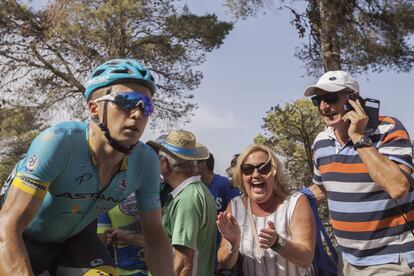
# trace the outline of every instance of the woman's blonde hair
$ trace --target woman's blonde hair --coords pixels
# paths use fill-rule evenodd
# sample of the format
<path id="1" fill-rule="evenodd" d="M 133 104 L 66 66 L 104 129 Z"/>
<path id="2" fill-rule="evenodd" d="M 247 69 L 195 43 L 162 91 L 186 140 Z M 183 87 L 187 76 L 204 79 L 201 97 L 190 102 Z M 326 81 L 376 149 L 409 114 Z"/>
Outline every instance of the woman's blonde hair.
<path id="1" fill-rule="evenodd" d="M 264 145 L 256 144 L 252 144 L 245 149 L 240 155 L 237 160 L 237 164 L 233 169 L 233 180 L 235 185 L 237 185 L 244 194 L 247 195 L 244 185 L 243 180 L 241 169 L 241 166 L 245 161 L 250 154 L 254 152 L 261 151 L 266 153 L 272 164 L 272 169 L 271 173 L 274 178 L 273 193 L 278 197 L 283 200 L 286 198 L 289 193 L 289 186 L 290 178 L 286 173 L 282 162 L 278 159 L 273 151 L 268 147 Z"/>

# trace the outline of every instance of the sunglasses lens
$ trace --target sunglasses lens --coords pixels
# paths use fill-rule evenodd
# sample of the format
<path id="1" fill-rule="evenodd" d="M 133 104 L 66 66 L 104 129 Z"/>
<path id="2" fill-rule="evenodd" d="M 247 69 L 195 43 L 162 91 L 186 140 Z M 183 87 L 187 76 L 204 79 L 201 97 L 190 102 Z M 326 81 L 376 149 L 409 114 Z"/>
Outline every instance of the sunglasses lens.
<path id="1" fill-rule="evenodd" d="M 338 93 L 330 93 L 328 94 L 322 95 L 318 95 L 311 98 L 312 102 L 315 106 L 319 106 L 322 101 L 323 101 L 328 104 L 335 104 L 338 100 Z"/>
<path id="2" fill-rule="evenodd" d="M 321 101 L 320 100 L 318 96 L 315 96 L 311 98 L 312 102 L 314 106 L 319 106 Z"/>
<path id="3" fill-rule="evenodd" d="M 269 161 L 258 168 L 258 172 L 263 175 L 267 175 L 270 171 L 272 167 L 271 164 L 270 159 Z"/>
<path id="4" fill-rule="evenodd" d="M 241 172 L 245 175 L 250 175 L 254 172 L 255 166 L 254 166 L 250 164 L 244 164 L 242 165 L 241 166 Z"/>
<path id="5" fill-rule="evenodd" d="M 146 98 L 144 102 L 143 101 L 144 105 L 144 114 L 145 116 L 149 116 L 153 113 L 154 109 L 154 106 L 152 100 L 147 97 Z"/>
<path id="6" fill-rule="evenodd" d="M 271 164 L 270 159 L 269 161 L 261 163 L 255 166 L 251 164 L 245 164 L 241 165 L 241 171 L 243 174 L 248 176 L 249 175 L 253 174 L 254 170 L 257 169 L 259 173 L 263 175 L 267 175 L 270 171 L 272 167 Z"/>
<path id="7" fill-rule="evenodd" d="M 145 116 L 148 116 L 152 114 L 154 108 L 153 103 L 151 99 L 139 93 L 135 92 L 128 92 L 126 93 L 118 93 L 115 98 L 113 102 L 123 109 L 128 111 L 132 111 L 138 107 L 142 110 Z"/>
<path id="8" fill-rule="evenodd" d="M 323 99 L 326 103 L 331 104 L 333 104 L 337 102 L 338 98 L 338 94 L 336 93 L 332 93 L 324 95 Z"/>

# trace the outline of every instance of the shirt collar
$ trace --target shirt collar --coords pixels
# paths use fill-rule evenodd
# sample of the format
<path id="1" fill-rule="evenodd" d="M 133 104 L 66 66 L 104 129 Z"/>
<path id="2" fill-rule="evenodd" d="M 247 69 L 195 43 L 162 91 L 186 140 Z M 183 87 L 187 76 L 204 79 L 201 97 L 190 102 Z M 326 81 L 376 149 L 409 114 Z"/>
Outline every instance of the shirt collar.
<path id="1" fill-rule="evenodd" d="M 185 188 L 190 184 L 194 182 L 200 181 L 201 179 L 202 178 L 198 175 L 199 176 L 193 176 L 189 178 L 184 181 L 174 189 L 171 193 L 172 197 L 174 198 Z"/>
<path id="2" fill-rule="evenodd" d="M 337 140 L 335 133 L 334 128 L 329 126 L 326 126 L 325 129 L 325 131 L 329 138 L 334 139 L 332 140 Z"/>
<path id="3" fill-rule="evenodd" d="M 333 140 L 337 141 L 337 138 L 335 134 L 334 128 L 330 126 L 325 126 L 325 132 L 328 137 Z M 376 129 L 366 129 L 365 131 L 365 135 L 368 136 L 369 136 L 373 135 L 376 131 Z"/>

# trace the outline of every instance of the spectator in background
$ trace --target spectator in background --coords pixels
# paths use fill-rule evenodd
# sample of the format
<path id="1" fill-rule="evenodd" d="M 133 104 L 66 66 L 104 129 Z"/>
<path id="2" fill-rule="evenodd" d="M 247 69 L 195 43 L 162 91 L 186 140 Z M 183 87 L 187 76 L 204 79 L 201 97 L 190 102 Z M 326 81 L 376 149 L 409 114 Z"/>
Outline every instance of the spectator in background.
<path id="1" fill-rule="evenodd" d="M 240 195 L 240 190 L 232 186 L 229 178 L 214 173 L 214 168 L 215 162 L 213 154 L 210 152 L 209 158 L 206 160 L 202 160 L 198 161 L 198 172 L 201 177 L 201 181 L 207 186 L 209 190 L 212 194 L 215 200 L 217 209 L 217 214 L 226 210 L 227 206 L 231 199 L 239 195 Z M 216 249 L 215 251 L 216 253 L 221 240 L 221 236 L 218 230 L 217 232 L 217 236 Z M 215 270 L 217 270 L 217 258 L 215 258 Z"/>
<path id="2" fill-rule="evenodd" d="M 167 202 L 169 196 L 172 191 L 173 190 L 171 186 L 167 184 L 163 178 L 162 177 L 162 182 L 160 184 L 160 193 L 161 207 L 163 208 Z"/>
<path id="3" fill-rule="evenodd" d="M 172 190 L 171 186 L 166 183 L 162 175 L 160 175 L 160 195 L 161 207 L 164 207 L 167 201 L 168 197 Z M 149 141 L 148 140 L 146 144 L 150 146 L 155 152 L 158 156 L 159 152 L 159 149 L 153 146 L 153 144 Z M 161 142 L 165 140 L 166 136 L 166 134 L 161 134 L 156 140 L 156 142 Z"/>
<path id="4" fill-rule="evenodd" d="M 225 212 L 219 213 L 217 220 L 218 228 L 223 237 L 218 252 L 218 261 L 222 268 L 231 269 L 235 266 L 239 258 L 241 258 L 243 275 L 247 276 L 300 275 L 313 275 L 311 267 L 315 245 L 315 224 L 313 215 L 307 199 L 303 194 L 299 193 L 288 195 L 288 185 L 289 179 L 282 168 L 282 164 L 268 147 L 261 145 L 251 145 L 238 158 L 237 164 L 234 170 L 234 180 L 238 183 L 242 183 L 241 187 L 243 195 L 232 199 Z"/>
<path id="5" fill-rule="evenodd" d="M 229 178 L 214 173 L 214 168 L 215 162 L 213 154 L 210 152 L 209 158 L 206 160 L 202 160 L 198 161 L 198 172 L 201 176 L 201 180 L 208 188 L 212 194 L 215 199 L 216 204 L 217 208 L 217 212 L 221 212 L 225 210 L 230 200 L 236 196 L 240 195 L 240 190 L 232 186 Z"/>
<path id="6" fill-rule="evenodd" d="M 113 254 L 116 266 L 119 272 L 120 276 L 144 276 L 148 275 L 148 270 L 145 262 L 144 253 L 144 238 L 139 220 L 135 193 L 133 193 L 124 200 L 118 205 L 113 208 L 108 212 L 98 217 L 98 235 L 101 240 Z"/>
<path id="7" fill-rule="evenodd" d="M 305 89 L 305 96 L 312 96 L 312 101 L 325 121 L 326 127 L 315 139 L 313 146 L 314 171 L 313 184 L 310 189 L 318 200 L 327 198 L 335 236 L 338 243 L 343 262 L 339 262 L 338 275 L 414 275 L 414 203 L 413 180 L 412 147 L 409 135 L 399 119 L 374 114 L 372 109 L 364 108 L 364 102 L 359 96 L 359 84 L 349 73 L 342 71 L 328 71 L 315 84 Z"/>
<path id="8" fill-rule="evenodd" d="M 237 160 L 240 154 L 238 153 L 239 154 L 234 154 L 232 159 L 230 163 L 230 165 L 226 170 L 226 172 L 230 180 L 231 185 L 236 188 L 240 186 L 235 183 L 234 184 L 233 175 L 234 174 L 233 172 L 235 167 L 237 163 Z"/>
<path id="9" fill-rule="evenodd" d="M 196 144 L 196 137 L 190 132 L 183 130 L 170 131 L 166 137 L 152 141 L 146 142 L 151 146 L 158 149 L 162 174 L 165 180 L 173 189 L 166 204 L 163 209 L 163 223 L 174 249 L 174 268 L 176 275 L 186 275 L 209 276 L 213 275 L 216 237 L 216 207 L 213 197 L 207 188 L 201 181 L 199 176 L 195 176 L 196 170 L 196 161 L 209 158 L 209 152 L 204 146 Z"/>

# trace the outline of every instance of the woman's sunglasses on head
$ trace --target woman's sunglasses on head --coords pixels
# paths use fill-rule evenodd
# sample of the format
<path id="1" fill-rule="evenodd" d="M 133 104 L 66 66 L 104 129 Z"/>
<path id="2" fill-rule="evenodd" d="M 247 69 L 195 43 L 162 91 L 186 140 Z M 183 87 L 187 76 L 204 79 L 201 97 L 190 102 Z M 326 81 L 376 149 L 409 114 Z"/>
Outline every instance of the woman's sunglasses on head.
<path id="1" fill-rule="evenodd" d="M 243 164 L 240 166 L 241 170 L 242 173 L 247 176 L 252 175 L 254 172 L 256 168 L 258 172 L 259 173 L 263 175 L 266 175 L 271 171 L 272 167 L 271 159 L 268 160 L 268 161 L 260 163 L 256 165 L 249 164 L 247 163 Z"/>

